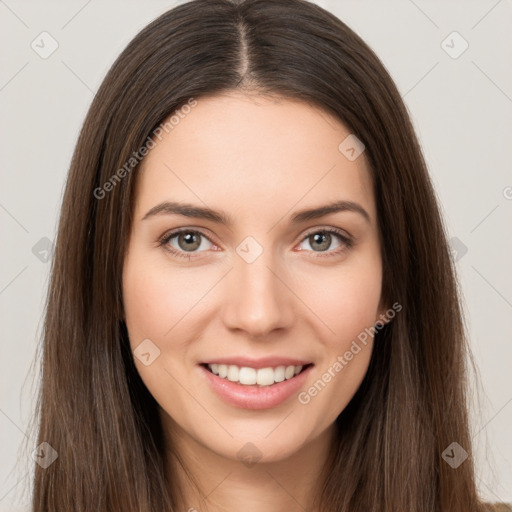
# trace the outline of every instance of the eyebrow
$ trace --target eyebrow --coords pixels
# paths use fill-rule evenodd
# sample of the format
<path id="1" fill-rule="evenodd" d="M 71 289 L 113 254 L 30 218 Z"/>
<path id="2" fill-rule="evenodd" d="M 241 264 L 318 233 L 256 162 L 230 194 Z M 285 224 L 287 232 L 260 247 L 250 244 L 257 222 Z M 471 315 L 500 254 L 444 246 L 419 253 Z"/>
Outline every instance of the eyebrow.
<path id="1" fill-rule="evenodd" d="M 180 203 L 172 201 L 164 201 L 150 209 L 141 220 L 146 220 L 152 217 L 163 215 L 180 215 L 192 218 L 204 219 L 228 226 L 232 226 L 234 222 L 232 218 L 224 212 L 211 209 L 207 207 L 202 207 L 187 203 Z M 316 219 L 332 213 L 347 211 L 360 214 L 369 224 L 371 222 L 369 214 L 360 204 L 350 201 L 337 201 L 326 205 L 308 209 L 301 210 L 293 215 L 290 220 L 290 224 L 299 224 L 309 220 Z"/>

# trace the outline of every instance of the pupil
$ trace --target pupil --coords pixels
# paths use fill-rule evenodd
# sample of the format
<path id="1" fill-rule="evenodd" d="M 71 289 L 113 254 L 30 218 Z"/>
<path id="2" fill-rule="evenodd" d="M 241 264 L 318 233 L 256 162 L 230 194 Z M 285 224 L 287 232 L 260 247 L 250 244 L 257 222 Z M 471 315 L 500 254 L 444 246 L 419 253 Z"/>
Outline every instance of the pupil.
<path id="1" fill-rule="evenodd" d="M 317 233 L 312 236 L 314 243 L 317 243 L 321 246 L 317 248 L 321 251 L 324 251 L 328 249 L 330 245 L 331 237 L 331 235 L 327 233 Z"/>
<path id="2" fill-rule="evenodd" d="M 199 237 L 196 234 L 188 232 L 189 233 L 181 233 L 178 239 L 179 246 L 186 251 L 191 251 L 197 249 L 200 245 Z M 182 242 L 186 242 L 183 246 Z"/>

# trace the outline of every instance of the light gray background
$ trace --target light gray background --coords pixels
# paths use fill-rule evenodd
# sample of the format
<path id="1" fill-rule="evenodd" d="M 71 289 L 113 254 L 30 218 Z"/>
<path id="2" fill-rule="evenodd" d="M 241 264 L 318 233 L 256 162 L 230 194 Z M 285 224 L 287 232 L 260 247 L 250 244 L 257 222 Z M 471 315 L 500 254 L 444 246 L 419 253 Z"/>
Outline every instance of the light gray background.
<path id="1" fill-rule="evenodd" d="M 333 12 L 364 38 L 384 62 L 403 95 L 419 137 L 442 205 L 449 233 L 458 249 L 458 267 L 479 381 L 472 379 L 475 399 L 472 416 L 479 489 L 483 497 L 491 501 L 512 501 L 512 440 L 509 432 L 512 418 L 511 324 L 512 300 L 511 256 L 512 178 L 511 168 L 512 118 L 512 3 L 506 0 L 458 1 L 330 1 L 317 2 Z M 35 388 L 29 371 L 40 332 L 49 263 L 44 260 L 44 237 L 53 241 L 62 189 L 77 135 L 93 95 L 114 59 L 138 31 L 177 2 L 163 1 L 42 1 L 0 0 L 0 52 L 1 186 L 0 190 L 1 254 L 0 295 L 1 314 L 0 403 L 0 511 L 23 510 L 23 493 L 28 493 L 31 461 L 20 450 L 33 405 Z M 58 49 L 45 60 L 30 45 L 45 30 L 58 42 Z M 458 58 L 452 58 L 441 45 L 454 30 L 470 45 Z M 462 41 L 451 35 L 446 42 L 452 53 L 461 49 Z"/>

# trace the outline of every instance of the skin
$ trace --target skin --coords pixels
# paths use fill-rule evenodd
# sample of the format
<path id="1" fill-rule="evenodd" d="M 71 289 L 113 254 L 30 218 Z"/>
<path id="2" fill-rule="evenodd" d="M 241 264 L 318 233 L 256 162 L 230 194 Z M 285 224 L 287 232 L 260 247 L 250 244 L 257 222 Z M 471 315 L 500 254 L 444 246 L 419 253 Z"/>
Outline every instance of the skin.
<path id="1" fill-rule="evenodd" d="M 181 469 L 177 470 L 184 495 L 183 510 L 209 510 L 282 511 L 309 510 L 334 435 L 334 421 L 356 392 L 368 368 L 373 342 L 371 336 L 358 354 L 307 404 L 301 404 L 295 395 L 275 408 L 256 410 L 242 409 L 225 403 L 207 384 L 198 363 L 219 356 L 292 356 L 315 363 L 303 390 L 307 390 L 345 353 L 360 333 L 376 324 L 388 308 L 381 299 L 382 265 L 376 210 L 369 170 L 364 154 L 350 162 L 337 148 L 350 132 L 341 122 L 317 107 L 299 101 L 231 92 L 198 99 L 197 105 L 145 156 L 138 178 L 134 219 L 123 271 L 125 318 L 133 351 L 147 338 L 158 347 L 160 354 L 148 367 L 134 357 L 140 376 L 159 405 L 168 447 L 171 441 L 203 489 L 196 493 Z M 169 200 L 221 210 L 234 219 L 231 227 L 209 220 L 164 213 L 142 219 L 153 206 Z M 321 206 L 339 200 L 356 202 L 369 214 L 369 221 L 354 211 L 340 211 L 292 225 L 289 218 L 299 210 Z M 166 244 L 190 258 L 174 256 L 157 243 L 162 236 L 179 227 L 202 231 L 201 246 L 190 253 L 177 236 Z M 253 263 L 247 263 L 235 250 L 247 236 L 253 237 L 264 251 Z M 351 248 L 334 234 L 325 251 L 310 236 L 329 228 L 337 228 L 353 240 Z M 249 468 L 237 456 L 238 451 L 251 441 L 263 457 Z"/>

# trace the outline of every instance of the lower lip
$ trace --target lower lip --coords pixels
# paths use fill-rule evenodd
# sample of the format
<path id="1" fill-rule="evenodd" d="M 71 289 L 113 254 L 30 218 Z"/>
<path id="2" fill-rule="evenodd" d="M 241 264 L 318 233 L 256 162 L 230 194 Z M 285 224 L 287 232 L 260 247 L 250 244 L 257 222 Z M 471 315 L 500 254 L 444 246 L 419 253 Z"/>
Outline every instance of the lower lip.
<path id="1" fill-rule="evenodd" d="M 224 401 L 233 406 L 246 409 L 266 409 L 275 407 L 281 404 L 297 392 L 304 384 L 313 365 L 309 366 L 300 373 L 292 378 L 269 386 L 260 387 L 251 385 L 244 385 L 230 381 L 226 378 L 222 378 L 214 374 L 201 364 L 200 368 L 207 378 L 209 383 L 213 389 Z"/>

